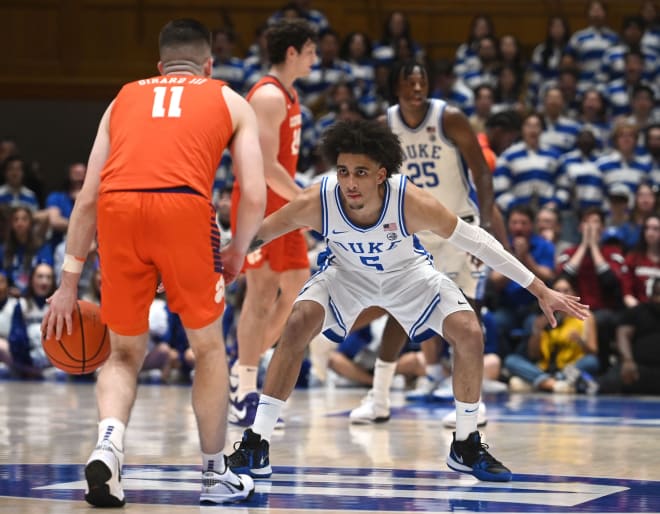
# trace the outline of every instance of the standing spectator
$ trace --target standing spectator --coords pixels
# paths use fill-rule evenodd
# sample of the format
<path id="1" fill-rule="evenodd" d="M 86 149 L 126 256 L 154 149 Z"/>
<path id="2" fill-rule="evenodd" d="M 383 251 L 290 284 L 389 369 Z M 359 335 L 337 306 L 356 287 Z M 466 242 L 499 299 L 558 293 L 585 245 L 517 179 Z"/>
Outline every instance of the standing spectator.
<path id="1" fill-rule="evenodd" d="M 410 50 L 412 54 L 410 57 L 421 62 L 424 58 L 424 52 L 421 46 L 413 40 L 409 20 L 403 11 L 392 11 L 388 17 L 384 25 L 382 36 L 380 40 L 374 44 L 372 55 L 378 64 L 390 65 L 395 61 L 398 53 L 398 47 L 399 40 L 407 40 L 410 44 Z"/>
<path id="2" fill-rule="evenodd" d="M 626 255 L 624 273 L 622 279 L 624 297 L 623 301 L 628 308 L 634 307 L 649 300 L 653 282 L 660 278 L 660 214 L 651 214 L 645 220 L 642 227 L 642 235 L 637 245 Z"/>
<path id="3" fill-rule="evenodd" d="M 472 61 L 471 66 L 467 67 L 464 73 L 459 76 L 466 84 L 469 88 L 476 89 L 479 85 L 486 84 L 494 88 L 497 82 L 497 73 L 499 69 L 500 63 L 498 42 L 494 36 L 485 36 L 479 40 L 477 50 L 477 59 Z"/>
<path id="4" fill-rule="evenodd" d="M 607 394 L 618 393 L 642 395 L 660 395 L 660 352 L 658 352 L 658 342 L 660 338 L 660 279 L 654 279 L 649 300 L 625 311 L 616 332 L 619 361 L 608 374 L 599 380 L 600 392 Z"/>
<path id="5" fill-rule="evenodd" d="M 49 225 L 53 232 L 50 241 L 53 248 L 56 248 L 59 243 L 64 239 L 75 200 L 82 186 L 87 168 L 85 163 L 77 162 L 69 165 L 66 179 L 63 190 L 50 193 L 47 198 L 45 207 L 48 212 Z"/>
<path id="6" fill-rule="evenodd" d="M 517 81 L 522 83 L 523 77 L 526 67 L 526 63 L 521 51 L 520 43 L 516 36 L 512 34 L 506 34 L 499 37 L 498 47 L 498 51 L 501 67 L 510 67 L 515 73 Z"/>
<path id="7" fill-rule="evenodd" d="M 628 116 L 631 112 L 630 102 L 635 87 L 644 84 L 643 78 L 644 62 L 643 55 L 637 50 L 631 50 L 624 56 L 624 73 L 622 77 L 606 84 L 605 89 L 605 94 L 608 100 L 610 107 L 612 116 Z"/>
<path id="8" fill-rule="evenodd" d="M 243 60 L 233 55 L 234 51 L 236 37 L 232 28 L 218 28 L 213 31 L 212 38 L 212 49 L 213 59 L 212 78 L 222 80 L 228 83 L 230 87 L 239 93 L 243 93 L 245 81 L 245 69 Z"/>
<path id="9" fill-rule="evenodd" d="M 636 125 L 640 130 L 636 146 L 635 153 L 639 156 L 643 158 L 647 153 L 644 129 L 649 125 L 660 122 L 660 108 L 656 107 L 656 95 L 651 87 L 644 84 L 634 86 L 631 97 L 631 113 L 627 120 Z"/>
<path id="10" fill-rule="evenodd" d="M 245 90 L 251 89 L 263 76 L 267 74 L 270 64 L 268 60 L 268 54 L 266 46 L 266 32 L 268 28 L 268 24 L 263 24 L 258 26 L 255 32 L 255 41 L 250 47 L 248 56 L 244 61 L 244 86 Z"/>
<path id="11" fill-rule="evenodd" d="M 657 195 L 660 190 L 660 122 L 649 125 L 645 130 L 645 146 L 651 161 L 650 180 Z"/>
<path id="12" fill-rule="evenodd" d="M 475 107 L 474 112 L 469 118 L 469 121 L 472 128 L 477 134 L 484 132 L 486 122 L 493 113 L 492 111 L 495 99 L 494 98 L 494 88 L 490 85 L 486 84 L 482 84 L 474 90 L 475 99 L 474 103 Z"/>
<path id="13" fill-rule="evenodd" d="M 305 19 L 310 24 L 317 34 L 330 27 L 326 15 L 322 12 L 311 7 L 311 0 L 293 0 L 291 2 L 278 11 L 272 14 L 268 20 L 268 25 L 271 26 L 275 25 L 283 19 L 291 19 L 286 13 L 287 10 L 295 9 L 301 18 Z"/>
<path id="14" fill-rule="evenodd" d="M 10 293 L 14 296 L 20 296 L 26 292 L 30 284 L 29 279 L 35 266 L 41 263 L 53 264 L 53 251 L 50 245 L 43 242 L 34 229 L 34 222 L 31 210 L 23 206 L 19 206 L 12 209 L 10 213 L 10 230 L 3 244 L 0 248 L 0 262 L 9 279 L 10 287 Z"/>
<path id="15" fill-rule="evenodd" d="M 309 74 L 299 78 L 296 84 L 301 94 L 301 102 L 309 107 L 315 114 L 322 110 L 329 91 L 332 87 L 342 83 L 348 85 L 352 90 L 353 84 L 353 79 L 350 65 L 339 58 L 339 37 L 337 32 L 332 29 L 326 29 L 319 36 L 319 59 L 313 64 Z"/>
<path id="16" fill-rule="evenodd" d="M 613 46 L 605 51 L 599 75 L 599 79 L 603 84 L 623 77 L 625 66 L 625 55 L 632 50 L 639 51 L 642 55 L 644 59 L 644 66 L 643 77 L 646 81 L 653 82 L 658 72 L 658 60 L 659 56 L 653 52 L 641 47 L 641 41 L 644 31 L 644 21 L 642 17 L 638 16 L 630 16 L 623 19 L 621 32 L 622 40 L 619 45 Z"/>
<path id="17" fill-rule="evenodd" d="M 579 73 L 575 67 L 567 66 L 569 67 L 561 67 L 559 73 L 557 81 L 557 85 L 562 92 L 564 103 L 564 114 L 576 120 L 579 115 L 580 106 L 582 94 L 578 92 L 578 81 Z"/>
<path id="18" fill-rule="evenodd" d="M 488 15 L 480 14 L 473 17 L 471 22 L 467 41 L 461 44 L 456 51 L 455 60 L 455 74 L 459 77 L 463 77 L 468 69 L 472 69 L 476 66 L 475 61 L 478 61 L 478 43 L 483 37 L 490 36 L 495 37 L 495 32 L 492 20 Z"/>
<path id="19" fill-rule="evenodd" d="M 589 26 L 574 33 L 567 44 L 566 51 L 576 59 L 580 72 L 578 89 L 583 91 L 597 85 L 597 75 L 600 71 L 603 55 L 608 48 L 619 44 L 619 38 L 615 31 L 606 26 L 607 10 L 603 0 L 590 0 L 587 5 L 587 15 Z"/>
<path id="20" fill-rule="evenodd" d="M 375 82 L 375 67 L 371 56 L 372 52 L 371 42 L 367 34 L 363 32 L 353 32 L 344 38 L 341 47 L 339 57 L 349 65 L 353 79 L 353 93 L 358 102 L 365 114 L 369 117 L 375 116 L 378 109 L 378 103 L 376 99 Z"/>
<path id="21" fill-rule="evenodd" d="M 0 205 L 10 207 L 15 207 L 21 205 L 27 207 L 35 214 L 39 207 L 38 199 L 35 192 L 25 187 L 24 182 L 26 171 L 26 163 L 24 159 L 17 155 L 13 155 L 6 158 L 1 165 L 2 169 L 0 174 L 4 179 L 4 183 L 0 188 Z"/>
<path id="22" fill-rule="evenodd" d="M 626 120 L 620 120 L 615 123 L 612 136 L 614 149 L 603 155 L 595 162 L 602 174 L 605 187 L 610 187 L 615 183 L 624 183 L 629 189 L 633 195 L 641 183 L 649 179 L 651 167 L 649 161 L 636 156 L 635 149 L 639 131 L 637 126 Z"/>
<path id="23" fill-rule="evenodd" d="M 553 16 L 548 19 L 547 33 L 545 41 L 536 46 L 532 53 L 528 83 L 527 103 L 533 109 L 539 108 L 540 94 L 543 84 L 557 83 L 559 72 L 559 66 L 562 54 L 570 36 L 570 28 L 567 20 L 562 16 Z"/>
<path id="24" fill-rule="evenodd" d="M 565 105 L 563 95 L 559 88 L 552 86 L 545 90 L 543 103 L 544 109 L 544 129 L 540 137 L 541 144 L 549 147 L 555 150 L 560 154 L 568 152 L 574 149 L 577 135 L 581 128 L 579 123 L 572 119 L 563 115 Z"/>
<path id="25" fill-rule="evenodd" d="M 605 229 L 602 237 L 603 241 L 610 240 L 621 246 L 623 251 L 634 246 L 637 239 L 638 231 L 631 219 L 631 213 L 630 206 L 632 203 L 632 195 L 629 188 L 624 183 L 616 183 L 607 188 L 607 203 L 610 209 L 607 213 Z"/>
<path id="26" fill-rule="evenodd" d="M 499 69 L 497 77 L 497 82 L 494 93 L 494 99 L 495 103 L 492 109 L 493 113 L 509 110 L 513 110 L 520 112 L 524 112 L 524 105 L 522 99 L 522 76 L 510 65 L 504 65 Z"/>
<path id="27" fill-rule="evenodd" d="M 522 131 L 522 141 L 513 145 L 505 151 L 498 159 L 494 177 L 494 186 L 497 204 L 504 212 L 508 212 L 513 206 L 529 204 L 535 207 L 539 207 L 548 203 L 556 203 L 555 188 L 559 155 L 552 149 L 540 143 L 540 138 L 543 128 L 543 121 L 539 114 L 531 113 L 523 120 Z"/>
<path id="28" fill-rule="evenodd" d="M 640 8 L 640 14 L 644 20 L 645 24 L 645 30 L 642 37 L 641 46 L 648 51 L 652 52 L 656 55 L 660 55 L 660 17 L 658 14 L 657 4 L 656 0 L 642 0 Z"/>
<path id="29" fill-rule="evenodd" d="M 603 95 L 598 89 L 593 88 L 586 91 L 583 95 L 580 104 L 580 109 L 578 121 L 579 124 L 591 131 L 596 141 L 596 149 L 601 152 L 610 147 L 611 129 L 611 123 L 607 114 L 607 108 L 605 99 Z"/>
<path id="30" fill-rule="evenodd" d="M 614 332 L 615 314 L 622 306 L 622 292 L 621 279 L 624 260 L 620 246 L 609 242 L 601 243 L 604 225 L 604 213 L 597 208 L 588 208 L 581 215 L 579 230 L 582 238 L 579 244 L 568 249 L 560 255 L 557 261 L 557 272 L 564 274 L 571 280 L 578 295 L 585 304 L 589 305 L 595 317 L 599 336 L 599 353 L 601 369 L 605 370 L 609 366 L 610 346 Z"/>
<path id="31" fill-rule="evenodd" d="M 435 62 L 433 66 L 432 77 L 432 84 L 430 97 L 444 100 L 462 110 L 465 115 L 469 117 L 474 113 L 474 92 L 460 80 L 456 77 L 453 64 L 447 60 L 441 59 Z"/>

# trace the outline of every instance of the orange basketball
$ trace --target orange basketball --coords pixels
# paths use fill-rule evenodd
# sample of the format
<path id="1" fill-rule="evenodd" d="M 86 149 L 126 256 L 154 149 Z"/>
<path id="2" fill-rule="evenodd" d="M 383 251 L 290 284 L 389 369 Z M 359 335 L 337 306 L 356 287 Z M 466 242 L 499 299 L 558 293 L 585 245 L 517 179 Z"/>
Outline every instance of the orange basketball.
<path id="1" fill-rule="evenodd" d="M 60 340 L 43 338 L 42 342 L 45 353 L 53 365 L 59 369 L 71 374 L 85 374 L 93 372 L 105 362 L 109 356 L 111 347 L 107 327 L 101 320 L 100 306 L 80 299 L 72 312 L 73 330 L 71 335 L 67 334 L 65 329 Z"/>

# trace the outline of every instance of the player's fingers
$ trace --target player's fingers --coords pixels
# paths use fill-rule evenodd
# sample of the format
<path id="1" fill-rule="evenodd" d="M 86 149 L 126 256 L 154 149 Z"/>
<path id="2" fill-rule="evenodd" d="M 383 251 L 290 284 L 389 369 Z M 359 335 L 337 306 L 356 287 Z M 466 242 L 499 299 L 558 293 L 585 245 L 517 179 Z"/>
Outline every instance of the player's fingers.
<path id="1" fill-rule="evenodd" d="M 55 326 L 55 334 L 56 340 L 60 340 L 61 339 L 64 322 L 64 318 L 60 315 L 57 315 Z"/>
<path id="2" fill-rule="evenodd" d="M 51 334 L 52 330 L 50 327 L 51 322 L 50 321 L 50 314 L 51 314 L 50 310 L 46 312 L 46 313 L 43 320 L 42 319 L 41 330 L 42 335 L 45 339 L 49 339 Z"/>
<path id="3" fill-rule="evenodd" d="M 64 317 L 67 333 L 68 335 L 72 335 L 73 331 L 73 325 L 72 314 L 70 313 Z"/>

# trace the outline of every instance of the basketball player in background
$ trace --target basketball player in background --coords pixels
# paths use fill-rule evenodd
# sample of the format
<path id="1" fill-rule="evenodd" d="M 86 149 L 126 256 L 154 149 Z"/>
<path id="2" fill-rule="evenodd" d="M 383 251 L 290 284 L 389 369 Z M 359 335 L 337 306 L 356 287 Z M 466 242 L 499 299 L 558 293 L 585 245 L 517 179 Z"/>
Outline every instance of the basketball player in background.
<path id="1" fill-rule="evenodd" d="M 248 255 L 245 264 L 246 294 L 237 326 L 238 358 L 230 373 L 230 404 L 229 421 L 242 426 L 251 426 L 259 400 L 257 389 L 257 376 L 260 357 L 279 337 L 294 300 L 310 274 L 306 240 L 300 230 L 282 236 Z M 299 152 L 302 122 L 298 97 L 292 83 L 298 78 L 308 75 L 316 59 L 315 31 L 308 23 L 300 19 L 281 21 L 269 29 L 266 35 L 269 58 L 271 67 L 267 75 L 257 82 L 246 96 L 258 119 L 260 148 L 263 154 L 266 182 L 268 186 L 266 215 L 276 211 L 303 191 L 294 181 Z M 240 186 L 233 189 L 232 205 L 236 206 L 245 190 Z M 232 224 L 237 221 L 235 208 L 232 212 Z"/>
<path id="2" fill-rule="evenodd" d="M 293 389 L 309 342 L 320 331 L 333 340 L 342 340 L 362 310 L 375 305 L 389 311 L 412 340 L 432 332 L 443 335 L 454 347 L 454 389 L 458 410 L 456 429 L 447 462 L 452 469 L 489 481 L 510 481 L 512 472 L 488 452 L 477 429 L 477 416 L 483 368 L 483 334 L 477 317 L 457 285 L 433 267 L 429 254 L 419 246 L 413 234 L 429 230 L 521 284 L 537 297 L 541 308 L 552 325 L 556 325 L 554 310 L 565 311 L 584 320 L 589 309 L 579 303 L 578 298 L 562 294 L 549 288 L 484 230 L 459 218 L 423 189 L 411 184 L 405 175 L 393 175 L 401 166 L 403 155 L 398 137 L 385 125 L 372 121 L 341 122 L 327 129 L 321 148 L 328 163 L 336 164 L 336 177 L 325 177 L 319 185 L 311 186 L 289 204 L 266 218 L 255 239 L 255 244 L 261 244 L 297 228 L 310 227 L 322 234 L 327 243 L 327 259 L 319 272 L 309 279 L 296 301 L 271 360 L 253 426 L 245 431 L 239 447 L 229 458 L 229 464 L 235 471 L 266 479 L 272 474 L 269 458 L 269 441 L 283 405 Z"/>
<path id="3" fill-rule="evenodd" d="M 491 171 L 484 159 L 479 142 L 467 119 L 461 111 L 442 100 L 428 98 L 429 89 L 427 72 L 424 66 L 411 59 L 395 67 L 392 73 L 395 93 L 399 103 L 390 107 L 387 112 L 387 124 L 399 138 L 404 152 L 404 158 L 401 170 L 415 185 L 426 190 L 468 224 L 476 225 L 494 233 L 501 242 L 507 241 L 501 215 L 495 205 Z M 373 387 L 360 406 L 350 413 L 351 423 L 369 423 L 387 421 L 390 415 L 389 391 L 398 357 L 407 339 L 406 334 L 394 320 L 390 320 L 386 327 L 374 373 Z M 436 268 L 455 281 L 478 314 L 480 308 L 478 287 L 484 275 L 483 267 L 471 255 L 429 230 L 417 235 L 423 247 L 432 255 Z M 422 393 L 430 395 L 442 376 L 442 366 L 439 359 L 442 343 L 439 335 L 434 335 L 431 339 L 422 343 L 427 363 L 428 389 Z M 486 424 L 485 408 L 480 404 L 480 425 Z"/>
<path id="4" fill-rule="evenodd" d="M 255 488 L 250 477 L 235 475 L 227 466 L 223 452 L 227 419 L 227 367 L 220 320 L 224 307 L 224 285 L 239 273 L 250 241 L 264 216 L 265 186 L 256 119 L 247 102 L 222 82 L 210 79 L 212 63 L 209 31 L 197 21 L 184 19 L 168 22 L 161 31 L 159 39 L 160 61 L 157 66 L 162 76 L 144 79 L 125 85 L 103 115 L 89 159 L 85 182 L 75 204 L 68 232 L 61 284 L 50 300 L 50 309 L 41 327 L 48 338 L 72 331 L 72 316 L 83 259 L 97 230 L 102 274 L 102 318 L 108 324 L 112 352 L 98 375 L 96 392 L 100 420 L 97 444 L 84 468 L 87 484 L 86 501 L 98 507 L 121 507 L 125 502 L 121 481 L 125 429 L 136 395 L 137 377 L 145 356 L 148 340 L 148 313 L 160 276 L 167 293 L 169 306 L 182 320 L 196 360 L 196 371 L 192 391 L 192 405 L 197 419 L 203 464 L 200 501 L 216 503 L 246 499 Z M 238 184 L 248 184 L 237 208 L 236 228 L 231 242 L 220 255 L 218 230 L 211 201 L 212 184 L 221 153 L 230 140 Z"/>

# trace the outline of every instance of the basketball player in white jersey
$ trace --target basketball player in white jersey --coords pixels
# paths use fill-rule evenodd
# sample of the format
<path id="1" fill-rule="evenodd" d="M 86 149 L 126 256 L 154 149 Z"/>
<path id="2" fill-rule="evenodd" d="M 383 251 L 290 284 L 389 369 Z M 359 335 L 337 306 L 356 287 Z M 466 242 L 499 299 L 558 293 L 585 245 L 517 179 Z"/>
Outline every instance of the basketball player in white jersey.
<path id="1" fill-rule="evenodd" d="M 272 474 L 269 458 L 269 441 L 285 401 L 293 390 L 309 341 L 321 331 L 330 339 L 344 338 L 362 310 L 377 305 L 391 314 L 412 340 L 428 338 L 432 332 L 441 335 L 454 346 L 454 390 L 458 411 L 456 429 L 447 462 L 452 469 L 471 474 L 482 480 L 509 481 L 512 473 L 488 452 L 477 429 L 477 413 L 481 391 L 483 336 L 477 317 L 463 294 L 453 281 L 433 267 L 430 257 L 414 234 L 428 229 L 524 286 L 537 297 L 541 308 L 553 327 L 557 324 L 553 311 L 565 311 L 581 319 L 588 315 L 588 307 L 581 305 L 578 298 L 564 295 L 550 289 L 485 231 L 460 219 L 424 190 L 415 186 L 403 175 L 392 175 L 400 168 L 403 157 L 398 137 L 383 123 L 363 121 L 337 122 L 326 132 L 321 148 L 327 162 L 336 164 L 337 175 L 309 188 L 281 209 L 267 217 L 253 242 L 258 246 L 299 227 L 311 227 L 326 238 L 325 264 L 304 286 L 288 319 L 269 366 L 253 427 L 245 431 L 241 443 L 227 461 L 233 470 L 264 479 Z"/>
<path id="2" fill-rule="evenodd" d="M 416 61 L 411 60 L 402 63 L 392 71 L 393 89 L 400 102 L 387 110 L 386 122 L 395 134 L 399 136 L 404 153 L 404 159 L 401 171 L 417 186 L 426 190 L 452 212 L 468 223 L 492 231 L 503 244 L 507 244 L 503 221 L 494 201 L 492 173 L 485 161 L 481 148 L 468 120 L 460 110 L 439 99 L 428 99 L 429 86 L 426 69 Z M 390 387 L 397 359 L 406 341 L 406 335 L 396 323 L 390 321 L 384 333 L 378 359 L 374 371 L 373 387 L 360 405 L 349 414 L 352 423 L 371 423 L 388 421 L 390 413 Z M 479 298 L 482 294 L 479 290 L 484 278 L 484 268 L 464 251 L 455 247 L 434 233 L 427 231 L 418 235 L 423 247 L 433 255 L 435 267 L 457 283 L 478 314 L 480 309 Z M 437 335 L 423 345 L 427 359 L 427 373 L 431 379 L 426 393 L 430 396 L 442 373 L 439 358 L 443 343 Z M 486 423 L 485 406 L 480 405 L 480 427 Z M 449 414 L 451 425 L 455 414 Z"/>

